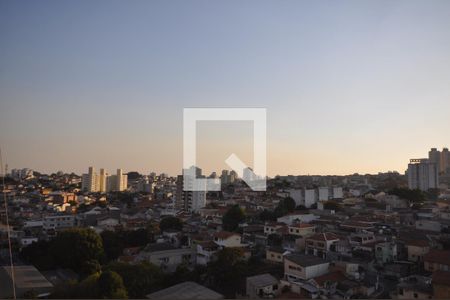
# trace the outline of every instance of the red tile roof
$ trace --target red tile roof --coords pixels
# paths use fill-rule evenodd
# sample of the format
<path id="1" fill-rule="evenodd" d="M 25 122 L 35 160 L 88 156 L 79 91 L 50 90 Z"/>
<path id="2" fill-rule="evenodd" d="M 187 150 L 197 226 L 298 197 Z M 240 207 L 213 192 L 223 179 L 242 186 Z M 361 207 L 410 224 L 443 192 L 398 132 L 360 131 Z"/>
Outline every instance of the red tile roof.
<path id="1" fill-rule="evenodd" d="M 213 234 L 213 236 L 221 239 L 226 239 L 232 236 L 241 236 L 237 233 L 225 231 L 219 231 L 221 232 L 217 232 Z"/>
<path id="2" fill-rule="evenodd" d="M 432 263 L 436 263 L 450 266 L 450 251 L 440 250 L 434 250 L 436 249 L 432 250 L 424 256 L 424 261 L 427 262 Z"/>
<path id="3" fill-rule="evenodd" d="M 429 246 L 429 242 L 426 240 L 410 240 L 405 242 L 405 244 L 408 246 L 425 247 Z"/>
<path id="4" fill-rule="evenodd" d="M 438 270 L 440 271 L 435 271 L 432 276 L 432 283 L 435 284 L 441 285 L 445 285 L 450 287 L 450 272 L 446 271 L 442 271 Z"/>
<path id="5" fill-rule="evenodd" d="M 308 240 L 324 241 L 339 240 L 339 237 L 333 233 L 318 233 L 308 238 Z"/>
<path id="6" fill-rule="evenodd" d="M 315 278 L 313 279 L 316 283 L 318 287 L 323 287 L 323 286 L 327 281 L 330 282 L 339 282 L 345 280 L 346 280 L 346 278 L 344 274 L 340 271 L 334 271 Z"/>

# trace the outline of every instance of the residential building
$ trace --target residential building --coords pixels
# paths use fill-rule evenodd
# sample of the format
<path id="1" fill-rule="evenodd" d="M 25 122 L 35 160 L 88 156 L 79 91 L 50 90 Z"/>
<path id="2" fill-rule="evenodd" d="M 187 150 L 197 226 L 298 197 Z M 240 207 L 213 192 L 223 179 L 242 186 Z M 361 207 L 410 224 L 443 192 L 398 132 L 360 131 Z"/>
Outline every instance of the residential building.
<path id="1" fill-rule="evenodd" d="M 430 247 L 428 242 L 424 240 L 410 240 L 405 243 L 407 250 L 408 261 L 415 262 L 422 262 L 424 258 L 425 255 L 430 251 Z"/>
<path id="2" fill-rule="evenodd" d="M 212 241 L 200 241 L 195 243 L 196 255 L 196 263 L 199 265 L 205 265 L 205 266 L 214 259 L 216 254 L 219 250 L 219 245 Z"/>
<path id="3" fill-rule="evenodd" d="M 389 263 L 396 261 L 398 256 L 397 245 L 395 242 L 384 242 L 376 245 L 375 250 L 375 258 L 377 262 L 378 263 L 382 265 L 382 264 Z"/>
<path id="4" fill-rule="evenodd" d="M 146 246 L 144 250 L 139 253 L 137 260 L 141 261 L 145 260 L 159 267 L 164 271 L 170 272 L 174 272 L 180 264 L 185 264 L 189 266 L 194 266 L 196 259 L 196 254 L 195 249 L 189 248 L 177 248 L 167 243 L 159 243 L 155 244 L 150 244 Z"/>
<path id="5" fill-rule="evenodd" d="M 290 281 L 294 281 L 299 279 L 306 280 L 320 276 L 328 273 L 329 267 L 329 262 L 318 257 L 313 256 L 295 253 L 295 254 L 286 255 L 284 259 L 284 271 L 286 280 Z"/>
<path id="6" fill-rule="evenodd" d="M 437 165 L 440 173 L 448 173 L 450 166 L 450 154 L 448 148 L 443 148 L 442 151 L 437 150 L 437 148 L 432 148 L 429 152 L 428 160 L 429 158 L 429 160 Z"/>
<path id="7" fill-rule="evenodd" d="M 439 164 L 428 159 L 411 159 L 408 168 L 407 172 L 408 178 L 408 185 L 410 189 L 419 189 L 423 191 L 427 191 L 430 189 L 439 188 Z"/>
<path id="8" fill-rule="evenodd" d="M 14 268 L 14 281 L 16 294 L 15 296 L 19 298 L 24 298 L 27 292 L 35 292 L 38 298 L 48 297 L 54 286 L 32 265 L 21 265 L 23 266 L 16 265 Z M 12 299 L 14 295 L 12 285 L 13 284 L 11 268 L 10 266 L 0 266 L 0 298 L 5 299 Z"/>
<path id="9" fill-rule="evenodd" d="M 146 296 L 146 298 L 151 299 L 158 299 L 170 300 L 174 299 L 181 300 L 204 299 L 216 300 L 225 298 L 224 296 L 212 290 L 192 281 L 187 281 L 175 285 L 168 288 L 157 291 Z"/>
<path id="10" fill-rule="evenodd" d="M 441 271 L 450 271 L 450 251 L 446 250 L 440 250 L 432 249 L 434 250 L 430 250 L 427 254 L 426 253 L 423 259 L 424 263 L 424 269 L 427 271 L 432 272 L 440 270 Z"/>
<path id="11" fill-rule="evenodd" d="M 281 247 L 270 247 L 266 249 L 266 259 L 271 262 L 278 263 L 283 263 L 283 257 L 286 253 L 290 253 L 286 251 Z"/>
<path id="12" fill-rule="evenodd" d="M 50 230 L 56 230 L 56 231 L 73 227 L 76 225 L 76 220 L 74 215 L 59 214 L 57 215 L 49 215 L 44 217 L 43 220 L 43 229 L 47 231 Z"/>
<path id="13" fill-rule="evenodd" d="M 265 298 L 273 298 L 280 294 L 281 290 L 279 286 L 279 281 L 274 277 L 267 273 L 266 274 L 262 274 L 254 276 L 247 277 L 246 282 L 246 294 L 250 299 Z"/>
<path id="14" fill-rule="evenodd" d="M 202 169 L 192 166 L 190 170 L 183 170 L 183 175 L 179 175 L 177 178 L 176 186 L 176 200 L 175 204 L 176 208 L 185 210 L 189 212 L 197 212 L 206 206 L 206 186 L 194 186 L 194 180 L 197 178 L 202 178 Z M 195 174 L 195 177 L 191 175 L 191 173 Z"/>
<path id="15" fill-rule="evenodd" d="M 431 283 L 431 278 L 415 275 L 414 276 L 410 276 L 406 278 L 401 279 L 400 283 L 397 286 L 397 293 L 396 298 L 399 299 L 431 299 L 433 295 L 433 289 Z"/>
<path id="16" fill-rule="evenodd" d="M 87 174 L 82 174 L 82 190 L 88 192 L 104 192 L 119 191 L 123 191 L 127 189 L 128 178 L 126 174 L 123 174 L 122 169 L 117 169 L 116 174 L 108 176 L 108 175 L 104 169 L 100 169 L 100 174 L 97 173 L 93 167 L 89 167 Z"/>
<path id="17" fill-rule="evenodd" d="M 435 299 L 450 299 L 450 272 L 438 270 L 438 271 L 433 272 L 432 279 L 433 291 L 433 295 Z"/>
<path id="18" fill-rule="evenodd" d="M 83 191 L 92 192 L 97 192 L 99 191 L 98 180 L 98 176 L 93 167 L 89 167 L 88 172 L 87 174 L 82 174 L 82 189 Z"/>
<path id="19" fill-rule="evenodd" d="M 306 223 L 295 223 L 289 226 L 288 225 L 289 234 L 298 236 L 307 237 L 312 235 L 315 233 L 315 229 L 316 227 L 314 225 Z"/>
<path id="20" fill-rule="evenodd" d="M 318 219 L 318 217 L 313 214 L 309 213 L 305 213 L 293 212 L 281 217 L 277 218 L 277 222 L 283 223 L 289 225 L 293 224 L 294 223 L 308 223 L 316 219 Z"/>
<path id="21" fill-rule="evenodd" d="M 213 234 L 214 238 L 214 242 L 218 245 L 222 247 L 242 247 L 240 234 L 232 232 L 222 231 Z"/>
<path id="22" fill-rule="evenodd" d="M 264 233 L 265 235 L 276 234 L 281 234 L 281 231 L 287 226 L 283 223 L 277 222 L 266 222 L 264 226 Z"/>
<path id="23" fill-rule="evenodd" d="M 339 238 L 335 234 L 331 233 L 319 233 L 306 238 L 305 249 L 305 253 L 323 258 L 327 258 L 327 253 L 331 250 L 335 250 L 335 243 L 339 242 Z"/>

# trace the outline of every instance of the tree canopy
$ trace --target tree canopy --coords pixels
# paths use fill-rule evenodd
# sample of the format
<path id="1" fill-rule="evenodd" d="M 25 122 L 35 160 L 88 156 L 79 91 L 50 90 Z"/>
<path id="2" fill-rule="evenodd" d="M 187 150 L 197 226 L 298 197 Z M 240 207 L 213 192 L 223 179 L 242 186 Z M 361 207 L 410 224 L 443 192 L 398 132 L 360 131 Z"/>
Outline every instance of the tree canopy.
<path id="1" fill-rule="evenodd" d="M 81 274 L 85 272 L 86 268 L 86 262 L 95 263 L 104 259 L 103 243 L 99 235 L 92 230 L 87 228 L 72 228 L 60 232 L 52 241 L 41 241 L 32 244 L 22 250 L 22 257 L 35 265 L 38 269 L 45 270 L 51 269 L 56 267 L 69 268 Z"/>
<path id="2" fill-rule="evenodd" d="M 70 268 L 79 272 L 85 261 L 95 260 L 100 261 L 104 256 L 102 240 L 98 234 L 91 229 L 85 228 L 71 228 L 58 233 L 57 237 L 52 242 L 49 250 L 58 266 Z"/>
<path id="3" fill-rule="evenodd" d="M 140 264 L 135 265 L 127 264 L 128 263 L 113 262 L 104 267 L 105 270 L 113 271 L 119 274 L 123 278 L 123 282 L 131 298 L 145 298 L 146 295 L 156 289 L 160 288 L 163 280 L 163 274 L 161 270 L 156 266 L 152 264 L 144 262 Z"/>
<path id="4" fill-rule="evenodd" d="M 170 216 L 169 216 L 162 219 L 159 226 L 161 231 L 170 230 L 182 230 L 183 225 L 182 221 L 178 218 Z"/>
<path id="5" fill-rule="evenodd" d="M 415 203 L 420 203 L 425 201 L 425 195 L 422 191 L 418 189 L 399 188 L 395 188 L 391 190 L 390 189 L 389 194 L 394 195 L 395 195 L 401 198 L 409 201 L 410 205 L 414 204 Z"/>
<path id="6" fill-rule="evenodd" d="M 296 203 L 295 202 L 291 197 L 288 197 L 281 200 L 275 210 L 275 214 L 278 218 L 279 217 L 283 216 L 289 213 L 294 211 L 296 207 Z"/>
<path id="7" fill-rule="evenodd" d="M 240 205 L 234 205 L 227 211 L 223 217 L 222 221 L 224 230 L 231 231 L 237 231 L 239 227 L 239 224 L 245 220 L 245 216 L 244 211 L 238 206 Z"/>

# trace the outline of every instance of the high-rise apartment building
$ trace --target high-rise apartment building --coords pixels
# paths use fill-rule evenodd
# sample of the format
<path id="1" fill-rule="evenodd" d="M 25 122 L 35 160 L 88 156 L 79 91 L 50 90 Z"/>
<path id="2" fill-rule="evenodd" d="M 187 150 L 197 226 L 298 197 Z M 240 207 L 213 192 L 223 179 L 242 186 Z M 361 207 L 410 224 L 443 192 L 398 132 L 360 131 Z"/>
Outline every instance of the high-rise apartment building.
<path id="1" fill-rule="evenodd" d="M 104 169 L 100 169 L 100 174 L 97 174 L 93 167 L 89 167 L 88 173 L 82 175 L 82 190 L 89 192 L 104 192 L 119 191 L 123 191 L 127 189 L 127 175 L 123 173 L 122 169 L 118 169 L 116 175 L 107 176 L 109 175 Z"/>
<path id="2" fill-rule="evenodd" d="M 88 172 L 87 174 L 82 174 L 82 189 L 83 191 L 92 192 L 97 192 L 99 191 L 98 184 L 98 176 L 93 167 L 89 167 Z"/>
<path id="3" fill-rule="evenodd" d="M 437 164 L 440 173 L 446 173 L 450 172 L 449 167 L 450 169 L 450 156 L 448 148 L 443 148 L 442 152 L 436 149 L 438 148 L 432 148 L 429 152 L 429 154 L 428 159 L 432 162 Z"/>
<path id="4" fill-rule="evenodd" d="M 438 188 L 439 184 L 439 165 L 429 159 L 411 159 L 408 168 L 407 172 L 408 180 L 408 185 L 410 189 L 419 189 L 423 191 L 427 191 L 430 189 Z"/>
<path id="5" fill-rule="evenodd" d="M 438 148 L 431 148 L 430 152 L 429 150 L 428 160 L 433 163 L 435 163 L 438 167 L 440 172 L 441 160 L 441 152 L 436 149 Z"/>
<path id="6" fill-rule="evenodd" d="M 206 186 L 199 190 L 194 191 L 190 190 L 194 188 L 194 178 L 203 178 L 201 169 L 196 167 L 191 167 L 188 173 L 185 173 L 189 170 L 183 170 L 183 175 L 179 175 L 177 178 L 177 183 L 176 200 L 175 204 L 176 208 L 185 210 L 191 212 L 196 212 L 200 209 L 206 206 Z M 195 177 L 191 176 L 182 176 L 185 174 L 195 174 Z M 200 189 L 197 185 L 195 188 Z"/>
<path id="7" fill-rule="evenodd" d="M 107 192 L 116 191 L 122 191 L 126 190 L 128 178 L 127 175 L 124 175 L 122 169 L 117 169 L 116 174 L 117 175 L 112 175 L 107 177 L 106 184 L 106 190 Z"/>
<path id="8" fill-rule="evenodd" d="M 101 170 L 100 168 L 99 183 L 99 192 L 106 192 L 106 182 L 108 175 L 105 171 L 106 170 L 102 168 Z"/>
<path id="9" fill-rule="evenodd" d="M 441 150 L 441 154 L 440 163 L 441 163 L 440 167 L 440 171 L 445 173 L 450 174 L 450 156 L 449 149 L 447 148 L 443 148 L 442 152 Z"/>

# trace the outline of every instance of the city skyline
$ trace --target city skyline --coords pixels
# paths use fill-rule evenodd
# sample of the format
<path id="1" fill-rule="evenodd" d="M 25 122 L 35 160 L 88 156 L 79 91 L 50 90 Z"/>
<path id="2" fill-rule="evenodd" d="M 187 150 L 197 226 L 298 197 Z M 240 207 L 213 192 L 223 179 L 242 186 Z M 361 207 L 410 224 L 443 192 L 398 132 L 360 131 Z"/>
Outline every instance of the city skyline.
<path id="1" fill-rule="evenodd" d="M 180 174 L 182 167 L 182 112 L 185 107 L 267 107 L 267 175 L 378 173 L 393 170 L 403 173 L 410 158 L 424 157 L 429 148 L 448 146 L 450 79 L 450 38 L 448 34 L 450 1 L 434 1 L 432 6 L 423 1 L 370 2 L 348 1 L 338 2 L 307 2 L 285 1 L 282 6 L 273 2 L 219 3 L 202 1 L 169 3 L 137 1 L 130 5 L 117 1 L 107 2 L 0 2 L 0 33 L 2 37 L 0 83 L 0 144 L 6 161 L 11 168 L 27 167 L 49 173 L 61 170 L 81 174 L 88 165 L 96 165 L 112 170 L 117 166 L 129 171 Z M 248 124 L 240 124 L 241 128 L 218 124 L 220 135 L 207 128 L 199 129 L 200 164 L 205 173 L 224 169 L 223 162 L 232 150 L 250 167 L 253 161 L 247 145 L 252 142 Z"/>

